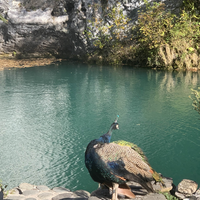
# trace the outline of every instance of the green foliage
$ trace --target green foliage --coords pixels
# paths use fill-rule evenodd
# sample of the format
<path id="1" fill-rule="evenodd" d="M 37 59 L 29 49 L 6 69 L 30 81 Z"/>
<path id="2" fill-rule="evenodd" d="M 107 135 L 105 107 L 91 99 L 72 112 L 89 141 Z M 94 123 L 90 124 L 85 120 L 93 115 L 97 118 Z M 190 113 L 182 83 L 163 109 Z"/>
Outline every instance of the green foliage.
<path id="1" fill-rule="evenodd" d="M 138 39 L 138 43 L 137 56 L 140 61 L 142 61 L 151 66 L 156 65 L 160 65 L 159 59 L 157 57 L 159 50 L 159 48 L 163 45 L 171 41 L 171 35 L 170 30 L 173 28 L 176 17 L 175 15 L 165 11 L 165 4 L 161 2 L 162 3 L 158 3 L 154 2 L 152 5 L 146 1 L 145 0 L 145 5 L 146 5 L 145 9 L 140 11 L 138 15 L 138 24 L 132 28 L 136 31 Z"/>
<path id="2" fill-rule="evenodd" d="M 162 194 L 164 195 L 167 200 L 178 200 L 178 198 L 177 198 L 169 193 L 170 192 L 163 192 Z"/>
<path id="3" fill-rule="evenodd" d="M 102 62 L 106 62 L 112 64 L 121 64 L 127 51 L 127 38 L 130 34 L 130 28 L 128 25 L 129 20 L 127 16 L 123 13 L 122 6 L 120 2 L 118 2 L 113 6 L 104 10 L 104 18 L 101 18 L 97 16 L 94 17 L 92 21 L 90 21 L 90 26 L 88 26 L 86 33 L 89 38 L 89 39 L 93 41 L 93 45 L 96 47 L 96 51 L 93 55 L 97 56 L 98 58 L 102 58 Z M 94 9 L 94 13 L 98 13 L 95 10 L 99 9 L 97 4 L 93 6 Z M 93 30 L 97 30 L 98 31 L 94 34 Z"/>
<path id="4" fill-rule="evenodd" d="M 8 19 L 7 21 L 0 13 L 0 21 L 1 19 L 4 23 L 8 23 Z"/>
<path id="5" fill-rule="evenodd" d="M 145 11 L 141 12 L 139 12 L 138 20 L 138 24 L 135 28 L 137 27 L 139 29 L 138 34 L 138 38 L 139 43 L 144 44 L 142 45 L 148 46 L 149 49 L 153 49 L 157 48 L 160 44 L 165 43 L 165 42 L 170 40 L 170 31 L 171 29 L 174 25 L 174 21 L 175 15 L 172 14 L 168 12 L 165 12 L 165 4 L 163 3 L 157 3 L 153 2 L 155 3 L 151 7 L 147 2 Z"/>
<path id="6" fill-rule="evenodd" d="M 97 13 L 90 22 L 86 32 L 89 39 L 93 44 L 96 50 L 89 56 L 107 63 L 117 65 L 115 64 L 129 63 L 135 61 L 141 64 L 152 67 L 170 68 L 177 69 L 177 68 L 188 69 L 195 67 L 195 69 L 200 68 L 200 7 L 199 0 L 184 0 L 182 9 L 178 16 L 167 10 L 163 2 L 152 2 L 150 3 L 146 0 L 144 0 L 145 4 L 144 9 L 140 10 L 138 14 L 138 20 L 137 24 L 131 27 L 130 20 L 123 12 L 122 6 L 120 2 L 117 2 L 114 6 L 108 7 L 106 0 L 102 0 L 103 10 L 103 18 L 98 16 L 99 6 L 98 4 L 93 5 L 94 13 Z M 98 30 L 95 33 L 94 30 Z"/>
<path id="7" fill-rule="evenodd" d="M 198 90 L 191 89 L 192 91 L 192 96 L 193 94 L 192 98 L 190 95 L 190 97 L 193 101 L 192 106 L 193 104 L 194 109 L 200 114 L 200 88 L 199 86 Z"/>
<path id="8" fill-rule="evenodd" d="M 186 68 L 199 67 L 200 65 L 199 53 L 200 29 L 199 31 L 200 19 L 199 12 L 195 6 L 195 1 L 185 0 L 183 8 L 179 16 L 174 15 L 165 9 L 165 4 L 161 2 L 159 3 L 154 3 L 151 5 L 146 0 L 146 7 L 144 12 L 144 10 L 139 13 L 138 20 L 138 25 L 133 28 L 137 30 L 138 40 L 139 45 L 136 52 L 138 59 L 142 61 L 150 66 L 169 67 L 175 68 Z"/>

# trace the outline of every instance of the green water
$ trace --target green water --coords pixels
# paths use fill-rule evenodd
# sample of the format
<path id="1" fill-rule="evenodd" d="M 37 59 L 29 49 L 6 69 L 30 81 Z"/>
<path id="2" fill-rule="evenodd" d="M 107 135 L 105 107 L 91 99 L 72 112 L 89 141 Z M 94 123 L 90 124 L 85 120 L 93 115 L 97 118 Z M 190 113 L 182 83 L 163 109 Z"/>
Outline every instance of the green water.
<path id="1" fill-rule="evenodd" d="M 92 181 L 84 164 L 84 152 L 87 145 L 92 139 L 97 138 L 108 130 L 115 117 L 119 114 L 119 130 L 114 132 L 112 140 L 122 139 L 136 143 L 144 150 L 153 168 L 165 176 L 173 178 L 175 184 L 179 183 L 183 178 L 191 179 L 200 184 L 200 115 L 192 109 L 192 103 L 189 97 L 192 88 L 197 88 L 200 84 L 199 74 L 190 72 L 171 72 L 125 67 L 121 68 L 90 66 L 66 63 L 59 65 L 21 69 L 15 69 L 0 71 L 0 174 L 0 178 L 10 189 L 24 182 L 39 185 L 46 185 L 50 187 L 61 186 L 74 190 L 83 189 L 91 192 L 97 188 L 97 184 Z"/>

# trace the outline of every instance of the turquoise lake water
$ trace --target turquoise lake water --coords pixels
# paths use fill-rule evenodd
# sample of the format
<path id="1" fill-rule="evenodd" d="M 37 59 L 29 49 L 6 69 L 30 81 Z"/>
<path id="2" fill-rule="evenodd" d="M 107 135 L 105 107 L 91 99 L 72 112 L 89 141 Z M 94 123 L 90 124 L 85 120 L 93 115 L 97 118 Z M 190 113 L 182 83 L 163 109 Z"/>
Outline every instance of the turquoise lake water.
<path id="1" fill-rule="evenodd" d="M 81 64 L 63 63 L 57 65 L 0 71 L 0 175 L 0 180 L 10 188 L 18 186 L 22 181 L 37 185 L 46 185 L 50 187 L 63 186 L 73 191 L 81 189 L 91 192 L 97 188 L 98 184 L 92 181 L 84 164 L 84 154 L 87 144 L 92 140 L 107 132 L 117 114 L 119 114 L 119 130 L 113 132 L 112 141 L 121 139 L 135 143 L 142 148 L 154 169 L 167 177 L 172 177 L 176 185 L 184 178 L 195 180 L 200 186 L 200 115 L 192 107 L 192 101 L 188 97 L 191 93 L 191 88 L 196 89 L 200 84 L 200 74 L 193 72 L 177 72 L 159 71 L 129 67 L 89 66 Z"/>

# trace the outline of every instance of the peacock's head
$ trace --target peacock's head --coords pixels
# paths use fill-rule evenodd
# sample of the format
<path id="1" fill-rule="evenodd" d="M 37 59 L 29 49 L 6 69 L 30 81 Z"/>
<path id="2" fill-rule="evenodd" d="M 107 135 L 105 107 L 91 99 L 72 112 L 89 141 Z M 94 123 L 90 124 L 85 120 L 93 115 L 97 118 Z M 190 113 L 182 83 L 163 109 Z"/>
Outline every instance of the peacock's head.
<path id="1" fill-rule="evenodd" d="M 119 125 L 116 121 L 116 124 L 115 122 L 111 125 L 112 129 L 113 130 L 119 129 Z"/>
<path id="2" fill-rule="evenodd" d="M 119 123 L 118 125 L 117 121 L 119 117 L 119 115 L 117 115 L 117 117 L 114 122 L 111 126 L 111 129 L 114 130 L 119 129 Z"/>

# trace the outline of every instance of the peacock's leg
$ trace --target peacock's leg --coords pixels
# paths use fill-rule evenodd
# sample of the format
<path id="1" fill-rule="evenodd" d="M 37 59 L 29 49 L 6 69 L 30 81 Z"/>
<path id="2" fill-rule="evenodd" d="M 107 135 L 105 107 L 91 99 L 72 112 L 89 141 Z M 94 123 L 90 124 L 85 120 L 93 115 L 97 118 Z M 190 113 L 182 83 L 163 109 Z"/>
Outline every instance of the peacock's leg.
<path id="1" fill-rule="evenodd" d="M 117 192 L 119 185 L 120 184 L 114 183 L 113 184 L 113 189 L 112 196 L 112 200 L 118 200 L 117 196 L 118 198 L 118 190 Z"/>

